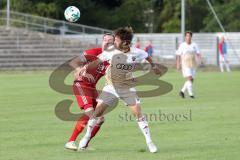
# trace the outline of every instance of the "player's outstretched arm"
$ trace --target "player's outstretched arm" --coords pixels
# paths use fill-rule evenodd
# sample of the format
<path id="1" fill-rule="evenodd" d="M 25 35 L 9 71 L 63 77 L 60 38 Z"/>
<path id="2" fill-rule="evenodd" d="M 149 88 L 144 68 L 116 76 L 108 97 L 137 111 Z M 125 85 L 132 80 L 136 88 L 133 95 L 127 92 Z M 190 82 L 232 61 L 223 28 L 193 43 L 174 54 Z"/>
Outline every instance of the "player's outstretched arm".
<path id="1" fill-rule="evenodd" d="M 85 63 L 85 59 L 84 61 L 78 56 L 76 57 L 69 62 L 69 65 L 74 69 L 81 67 L 83 67 Z"/>
<path id="2" fill-rule="evenodd" d="M 98 65 L 102 63 L 103 63 L 103 61 L 99 59 L 97 59 L 91 62 L 86 66 L 87 68 L 88 69 L 92 69 L 97 68 Z"/>
<path id="3" fill-rule="evenodd" d="M 148 56 L 146 59 L 150 64 L 151 65 L 153 70 L 155 74 L 161 74 L 161 70 L 159 66 L 159 65 L 154 64 L 152 58 L 153 57 Z"/>
<path id="4" fill-rule="evenodd" d="M 111 53 L 105 51 L 101 53 L 97 58 L 97 59 L 91 62 L 87 65 L 87 69 L 92 69 L 97 68 L 97 66 L 105 61 L 109 61 L 111 58 L 112 57 L 108 55 Z"/>
<path id="5" fill-rule="evenodd" d="M 84 66 L 86 62 L 85 56 L 84 58 L 82 58 L 78 56 L 76 57 L 69 62 L 69 64 L 74 70 L 74 76 L 76 80 L 77 78 L 80 74 L 84 72 L 85 69 Z"/>

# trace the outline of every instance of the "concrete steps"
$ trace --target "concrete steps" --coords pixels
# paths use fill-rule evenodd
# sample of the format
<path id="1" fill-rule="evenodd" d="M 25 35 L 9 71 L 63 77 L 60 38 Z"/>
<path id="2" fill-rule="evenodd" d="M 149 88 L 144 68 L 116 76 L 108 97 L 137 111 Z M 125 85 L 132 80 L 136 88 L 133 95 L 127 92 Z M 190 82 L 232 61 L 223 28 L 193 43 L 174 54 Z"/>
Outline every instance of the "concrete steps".
<path id="1" fill-rule="evenodd" d="M 31 32 L 20 29 L 12 28 L 9 30 L 0 27 L 0 70 L 42 70 L 55 68 L 70 59 L 80 54 L 83 50 L 88 48 L 93 47 L 93 44 L 87 44 L 79 39 L 73 39 L 75 40 L 67 39 L 62 39 L 57 35 L 51 35 L 45 34 L 38 32 Z"/>

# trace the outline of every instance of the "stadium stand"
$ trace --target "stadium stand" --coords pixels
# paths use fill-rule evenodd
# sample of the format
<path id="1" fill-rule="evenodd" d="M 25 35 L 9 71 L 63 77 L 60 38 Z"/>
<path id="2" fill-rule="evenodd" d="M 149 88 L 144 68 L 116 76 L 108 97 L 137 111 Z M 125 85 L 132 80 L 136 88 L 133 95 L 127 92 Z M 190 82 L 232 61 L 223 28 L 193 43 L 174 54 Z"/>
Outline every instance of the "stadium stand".
<path id="1" fill-rule="evenodd" d="M 85 49 L 98 46 L 101 42 L 103 33 L 112 32 L 111 30 L 77 24 L 70 23 L 47 18 L 40 17 L 17 12 L 11 12 L 10 27 L 6 27 L 6 11 L 0 11 L 0 70 L 42 70 L 55 68 L 78 54 Z M 163 33 L 161 34 L 135 34 L 134 37 L 133 44 L 136 43 L 136 39 L 140 37 L 141 43 L 141 48 L 144 49 L 147 41 L 151 40 L 154 48 L 154 57 L 156 57 L 157 61 L 168 66 L 175 66 L 175 52 L 181 40 L 181 34 L 175 33 Z M 199 46 L 204 59 L 205 64 L 214 66 L 218 65 L 218 36 L 222 33 L 194 33 L 193 39 Z M 240 65 L 240 52 L 239 44 L 240 38 L 240 33 L 226 33 L 228 46 L 229 46 L 229 60 L 231 65 Z"/>
<path id="2" fill-rule="evenodd" d="M 92 34 L 101 34 L 112 31 L 110 30 L 78 24 L 69 23 L 65 21 L 61 21 L 37 16 L 11 11 L 11 16 L 9 26 L 7 26 L 6 11 L 0 11 L 0 70 L 47 70 L 55 68 L 61 64 L 72 58 L 78 54 L 85 49 L 98 46 L 97 45 L 96 41 L 88 41 L 85 35 Z M 72 35 L 84 35 L 80 39 L 76 38 L 72 38 L 71 34 Z"/>
<path id="3" fill-rule="evenodd" d="M 7 29 L 0 27 L 0 66 L 1 70 L 40 70 L 53 68 L 65 62 L 80 53 L 84 48 L 88 48 L 96 45 L 88 43 L 82 43 L 80 39 L 78 41 L 65 38 L 66 39 L 62 39 L 57 35 L 51 35 L 39 32 L 27 31 L 23 29 L 15 28 Z"/>

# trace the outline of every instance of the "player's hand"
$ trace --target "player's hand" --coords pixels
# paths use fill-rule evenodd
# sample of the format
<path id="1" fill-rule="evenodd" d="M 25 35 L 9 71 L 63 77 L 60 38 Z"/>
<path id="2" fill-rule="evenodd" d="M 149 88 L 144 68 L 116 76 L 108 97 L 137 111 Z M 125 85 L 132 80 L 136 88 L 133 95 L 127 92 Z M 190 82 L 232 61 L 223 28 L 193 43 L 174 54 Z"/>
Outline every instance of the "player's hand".
<path id="1" fill-rule="evenodd" d="M 80 74 L 84 72 L 84 67 L 77 67 L 75 70 L 74 75 L 74 79 L 77 80 L 79 76 L 80 75 L 82 75 Z"/>
<path id="2" fill-rule="evenodd" d="M 90 83 L 95 83 L 95 79 L 91 74 L 84 72 L 82 76 L 87 79 Z"/>
<path id="3" fill-rule="evenodd" d="M 153 72 L 158 75 L 161 75 L 162 71 L 161 73 L 161 69 L 159 65 L 158 64 L 154 64 L 152 67 Z"/>
<path id="4" fill-rule="evenodd" d="M 87 67 L 85 66 L 83 67 L 79 67 L 75 69 L 75 73 L 74 74 L 75 80 L 78 79 L 79 76 L 81 76 L 85 78 L 91 83 L 95 83 L 95 79 L 91 74 L 87 73 Z"/>

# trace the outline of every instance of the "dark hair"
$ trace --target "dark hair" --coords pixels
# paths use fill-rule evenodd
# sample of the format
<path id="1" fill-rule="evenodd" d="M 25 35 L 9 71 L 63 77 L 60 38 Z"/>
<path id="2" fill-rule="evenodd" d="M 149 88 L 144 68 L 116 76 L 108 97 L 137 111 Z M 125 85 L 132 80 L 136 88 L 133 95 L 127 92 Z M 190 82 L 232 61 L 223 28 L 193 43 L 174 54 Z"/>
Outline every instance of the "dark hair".
<path id="1" fill-rule="evenodd" d="M 112 36 L 114 40 L 115 37 L 113 33 L 106 33 L 103 35 L 103 39 L 105 36 Z"/>
<path id="2" fill-rule="evenodd" d="M 192 38 L 193 33 L 190 31 L 186 31 L 185 33 L 185 37 L 187 34 L 190 34 Z"/>
<path id="3" fill-rule="evenodd" d="M 119 28 L 114 31 L 115 37 L 117 36 L 124 42 L 130 44 L 133 38 L 133 31 L 132 27 L 128 26 L 129 27 L 123 27 Z"/>

